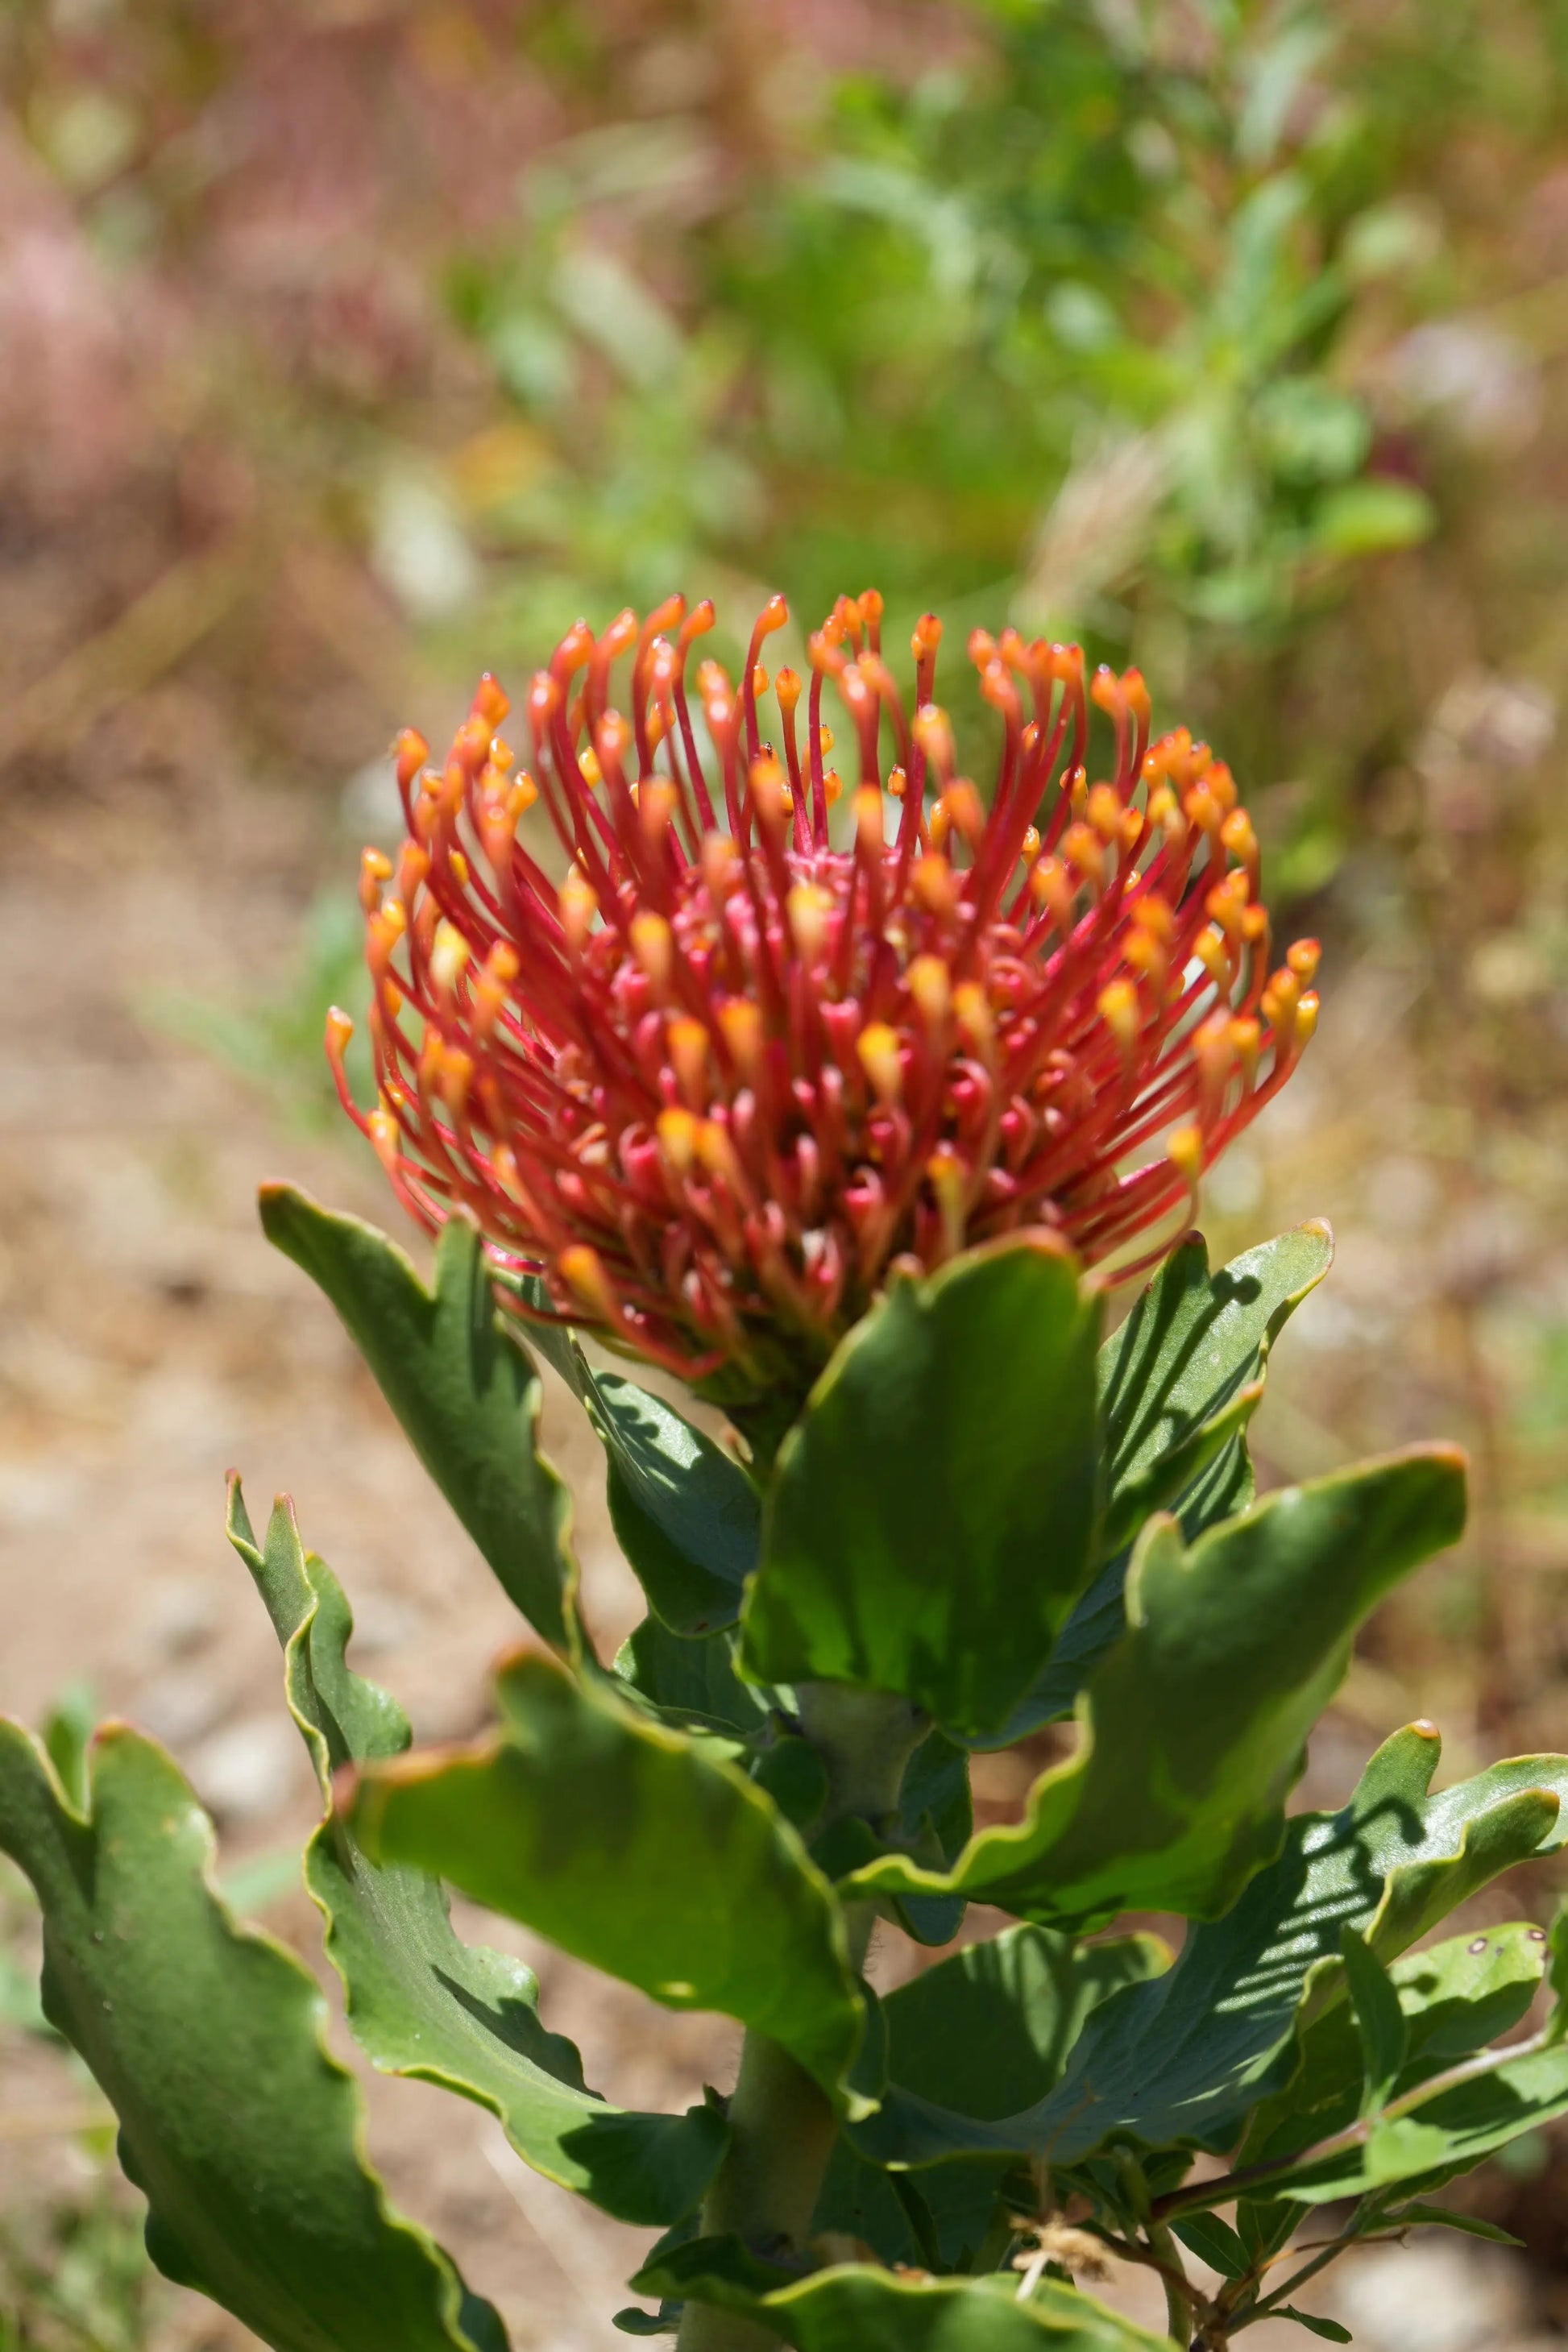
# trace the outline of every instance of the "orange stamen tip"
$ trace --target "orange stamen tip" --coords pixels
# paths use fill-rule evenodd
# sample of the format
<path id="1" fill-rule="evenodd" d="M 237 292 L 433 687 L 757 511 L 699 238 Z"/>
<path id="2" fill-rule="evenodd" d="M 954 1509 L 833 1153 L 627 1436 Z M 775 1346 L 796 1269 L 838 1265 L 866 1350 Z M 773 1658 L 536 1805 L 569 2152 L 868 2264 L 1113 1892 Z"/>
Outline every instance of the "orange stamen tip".
<path id="1" fill-rule="evenodd" d="M 905 975 L 906 982 L 923 1021 L 934 1029 L 946 1018 L 952 999 L 951 970 L 943 958 L 923 952 L 911 960 Z"/>
<path id="2" fill-rule="evenodd" d="M 973 849 L 978 846 L 985 829 L 985 812 L 975 786 L 967 778 L 957 778 L 943 793 L 939 807 L 946 812 L 947 820 Z"/>
<path id="3" fill-rule="evenodd" d="M 684 1178 L 696 1160 L 700 1120 L 689 1108 L 670 1107 L 660 1112 L 657 1121 L 657 1133 L 661 1152 L 674 1174 Z"/>
<path id="4" fill-rule="evenodd" d="M 607 1323 L 619 1321 L 619 1302 L 598 1253 L 587 1244 L 571 1244 L 561 1252 L 557 1264 L 560 1275 L 577 1299 Z"/>
<path id="5" fill-rule="evenodd" d="M 1258 844 L 1250 818 L 1245 810 L 1237 807 L 1226 816 L 1220 829 L 1220 838 L 1226 850 L 1248 864 L 1255 864 L 1258 856 Z"/>
<path id="6" fill-rule="evenodd" d="M 921 856 L 915 864 L 910 877 L 910 887 L 915 898 L 927 912 L 934 916 L 950 915 L 957 906 L 961 887 L 960 878 L 945 857 L 934 850 Z"/>
<path id="7" fill-rule="evenodd" d="M 703 836 L 700 853 L 704 879 L 710 898 L 719 903 L 725 899 L 739 879 L 740 854 L 737 845 L 728 835 L 710 833 Z"/>
<path id="8" fill-rule="evenodd" d="M 868 1024 L 856 1042 L 858 1059 L 879 1097 L 886 1104 L 895 1103 L 902 1093 L 903 1075 L 899 1039 L 896 1032 L 889 1024 L 875 1022 Z"/>
<path id="9" fill-rule="evenodd" d="M 1089 824 L 1109 847 L 1120 837 L 1123 811 L 1121 800 L 1112 786 L 1100 782 L 1089 790 L 1086 812 Z"/>
<path id="10" fill-rule="evenodd" d="M 470 957 L 469 942 L 455 924 L 444 919 L 437 923 L 429 958 L 431 979 L 437 992 L 443 995 L 451 995 Z"/>
<path id="11" fill-rule="evenodd" d="M 429 747 L 426 738 L 411 728 L 401 730 L 396 739 L 395 748 L 395 771 L 399 786 L 406 790 L 429 758 Z"/>
<path id="12" fill-rule="evenodd" d="M 674 941 L 670 925 L 665 916 L 646 908 L 632 917 L 629 928 L 630 943 L 637 961 L 657 990 L 667 987 L 673 961 Z"/>
<path id="13" fill-rule="evenodd" d="M 731 1057 L 744 1077 L 754 1078 L 762 1064 L 764 1041 L 763 1017 L 759 1007 L 748 998 L 730 998 L 719 1007 L 718 1017 L 720 1031 Z"/>
<path id="14" fill-rule="evenodd" d="M 984 989 L 978 982 L 969 982 L 959 985 L 953 992 L 953 1009 L 960 1027 L 969 1044 L 983 1059 L 989 1060 L 994 1054 L 995 1044 L 995 1020 L 992 1005 Z"/>
<path id="15" fill-rule="evenodd" d="M 951 723 L 945 711 L 938 706 L 927 703 L 917 711 L 911 726 L 913 740 L 931 765 L 943 776 L 951 773 L 954 760 L 954 745 Z"/>
<path id="16" fill-rule="evenodd" d="M 1286 961 L 1290 971 L 1305 984 L 1310 984 L 1315 978 L 1320 964 L 1321 951 L 1320 942 L 1314 939 L 1302 939 L 1293 943 L 1287 951 Z"/>
<path id="17" fill-rule="evenodd" d="M 1123 1052 L 1130 1053 L 1136 1045 L 1142 1025 L 1142 1020 L 1137 988 L 1129 981 L 1118 978 L 1100 990 L 1097 999 L 1097 1008 Z"/>
<path id="18" fill-rule="evenodd" d="M 1176 1129 L 1166 1142 L 1166 1155 L 1189 1187 L 1194 1187 L 1203 1172 L 1204 1141 L 1202 1131 L 1196 1125 L 1188 1125 Z"/>
<path id="19" fill-rule="evenodd" d="M 786 903 L 790 929 L 797 952 L 809 967 L 819 960 L 826 941 L 834 904 L 833 893 L 819 884 L 802 881 L 790 889 Z"/>
<path id="20" fill-rule="evenodd" d="M 374 913 L 380 903 L 382 887 L 393 877 L 392 862 L 381 851 L 367 846 L 362 854 L 360 888 L 361 907 L 368 913 Z"/>
<path id="21" fill-rule="evenodd" d="M 669 1021 L 667 1032 L 667 1044 L 670 1060 L 683 1096 L 692 1109 L 702 1110 L 706 1106 L 709 1034 L 702 1022 L 688 1015 L 679 1015 Z"/>
<path id="22" fill-rule="evenodd" d="M 559 915 L 570 947 L 574 950 L 581 950 L 598 911 L 598 902 L 595 893 L 580 868 L 574 866 L 569 870 L 561 886 L 558 897 Z"/>
<path id="23" fill-rule="evenodd" d="M 355 1024 L 352 1017 L 341 1008 L 334 1005 L 329 1008 L 325 1021 L 325 1046 L 329 1058 L 337 1066 L 354 1033 Z"/>
<path id="24" fill-rule="evenodd" d="M 786 717 L 791 716 L 798 704 L 802 689 L 802 682 L 798 675 L 793 668 L 786 667 L 779 670 L 773 683 L 773 690 L 781 709 Z"/>

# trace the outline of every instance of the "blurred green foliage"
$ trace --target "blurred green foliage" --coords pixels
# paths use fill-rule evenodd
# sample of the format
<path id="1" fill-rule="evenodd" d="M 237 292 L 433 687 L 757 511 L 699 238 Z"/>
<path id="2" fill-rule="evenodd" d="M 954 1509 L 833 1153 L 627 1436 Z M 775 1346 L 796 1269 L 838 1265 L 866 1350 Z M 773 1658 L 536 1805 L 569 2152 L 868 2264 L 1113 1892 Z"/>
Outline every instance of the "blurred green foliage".
<path id="1" fill-rule="evenodd" d="M 728 200 L 679 241 L 686 316 L 658 295 L 670 207 L 703 173 L 706 127 L 698 114 L 597 127 L 553 148 L 523 176 L 527 232 L 454 265 L 448 284 L 457 316 L 482 339 L 517 405 L 559 440 L 565 459 L 497 503 L 492 524 L 508 543 L 547 558 L 517 592 L 519 620 L 542 634 L 574 599 L 647 598 L 714 552 L 788 581 L 813 608 L 864 573 L 903 607 L 931 597 L 1127 645 L 1140 607 L 1275 642 L 1310 593 L 1345 562 L 1422 538 L 1433 517 L 1421 488 L 1375 458 L 1373 420 L 1349 363 L 1352 332 L 1376 288 L 1431 258 L 1431 224 L 1397 194 L 1401 143 L 1355 92 L 1347 28 L 1321 5 L 1105 8 L 1064 1 L 972 9 L 952 58 L 902 82 L 862 71 L 827 80 L 808 133 L 751 163 Z M 645 268 L 590 235 L 605 210 L 653 216 Z"/>

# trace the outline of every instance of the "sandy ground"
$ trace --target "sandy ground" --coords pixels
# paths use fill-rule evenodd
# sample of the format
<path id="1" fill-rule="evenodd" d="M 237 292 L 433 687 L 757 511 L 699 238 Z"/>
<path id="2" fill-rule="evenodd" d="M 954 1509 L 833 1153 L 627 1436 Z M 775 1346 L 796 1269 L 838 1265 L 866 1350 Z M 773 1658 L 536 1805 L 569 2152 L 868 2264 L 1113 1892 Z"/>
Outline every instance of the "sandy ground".
<path id="1" fill-rule="evenodd" d="M 283 1487 L 294 1495 L 306 1539 L 332 1561 L 357 1611 L 356 1664 L 399 1692 L 422 1739 L 462 1736 L 486 1719 L 486 1664 L 517 1628 L 509 1605 L 414 1461 L 325 1303 L 261 1238 L 253 1210 L 257 1180 L 279 1173 L 389 1222 L 374 1170 L 336 1144 L 282 1130 L 228 1073 L 161 1034 L 130 1010 L 159 989 L 241 997 L 278 966 L 305 882 L 320 855 L 320 816 L 300 799 L 215 788 L 183 814 L 174 852 L 165 825 L 142 831 L 134 800 L 16 817 L 0 896 L 0 966 L 10 1012 L 0 1051 L 0 1707 L 34 1721 L 66 1685 L 85 1676 L 105 1712 L 123 1715 L 174 1748 L 220 1824 L 226 1865 L 299 1845 L 313 1819 L 312 1780 L 283 1703 L 271 1629 L 222 1536 L 224 1472 L 238 1466 L 255 1515 Z M 521 2352 L 584 2352 L 616 2340 L 607 2326 L 643 2242 L 527 2172 L 486 2115 L 424 2086 L 368 2080 L 371 2143 L 396 2200 L 428 2222 L 504 2313 Z M 1353 2315 L 1363 2343 L 1392 2352 L 1505 2352 L 1531 2343 L 1533 2292 L 1509 2258 L 1446 2242 L 1405 2258 L 1392 2288 L 1384 2255 L 1369 2253 L 1313 2306 Z M 673 2017 L 488 1920 L 481 1932 L 534 1960 L 549 2022 L 579 2039 L 595 2084 L 623 2100 L 684 2105 L 706 2078 L 728 2081 L 736 2037 L 723 2020 Z M 68 2188 L 84 2162 L 68 2125 L 90 2093 L 44 2044 L 0 2034 L 0 2206 Z M 588 1607 L 603 1646 L 639 1613 L 598 1501 L 597 1447 L 559 1391 L 547 1402 L 546 1444 L 576 1486 Z M 242 2333 L 171 2289 L 159 2346 L 237 2345 Z M 1336 1797 L 1369 1742 L 1354 1727 L 1320 1744 L 1310 1794 Z M 319 1965 L 314 1916 L 301 1894 L 284 1894 L 267 1922 Z M 1152 2322 L 1158 2311 L 1137 2279 L 1110 2290 Z M 1281 2324 L 1258 2332 L 1258 2351 L 1302 2337 Z"/>

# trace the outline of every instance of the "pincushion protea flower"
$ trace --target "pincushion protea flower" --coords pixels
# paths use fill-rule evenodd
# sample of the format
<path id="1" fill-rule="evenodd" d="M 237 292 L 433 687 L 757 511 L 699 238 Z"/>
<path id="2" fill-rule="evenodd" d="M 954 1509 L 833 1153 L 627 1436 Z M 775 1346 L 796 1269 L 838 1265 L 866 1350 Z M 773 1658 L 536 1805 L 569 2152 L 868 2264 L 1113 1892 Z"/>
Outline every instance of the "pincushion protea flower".
<path id="1" fill-rule="evenodd" d="M 627 610 L 597 638 L 579 621 L 528 688 L 529 766 L 520 771 L 499 732 L 510 705 L 488 675 L 443 766 L 412 732 L 396 748 L 408 835 L 396 863 L 367 849 L 363 872 L 379 1103 L 367 1116 L 353 1104 L 342 1071 L 348 1021 L 334 1012 L 327 1038 L 345 1107 L 372 1140 L 405 1207 L 432 1229 L 457 1209 L 475 1217 L 516 1311 L 583 1325 L 732 1400 L 804 1387 L 898 1261 L 931 1268 L 965 1244 L 1026 1225 L 1050 1227 L 1092 1265 L 1157 1228 L 1163 1236 L 1126 1273 L 1156 1262 L 1190 1225 L 1200 1173 L 1283 1084 L 1315 1023 L 1317 945 L 1300 941 L 1270 975 L 1256 835 L 1226 768 L 1184 729 L 1150 742 L 1150 697 L 1138 672 L 1086 674 L 1080 648 L 976 631 L 967 647 L 1003 739 L 990 803 L 957 768 L 950 722 L 932 698 L 941 623 L 927 615 L 913 632 L 913 719 L 880 652 L 880 596 L 841 600 L 809 644 L 810 688 L 788 667 L 769 680 L 761 652 L 788 612 L 776 595 L 756 621 L 740 684 L 704 659 L 689 701 L 688 657 L 714 614 L 674 597 L 642 620 Z M 829 680 L 849 719 L 858 782 L 842 792 L 820 704 Z M 518 834 L 540 803 L 565 863 L 558 880 Z M 1109 720 L 1110 772 L 1089 780 L 1089 703 Z"/>

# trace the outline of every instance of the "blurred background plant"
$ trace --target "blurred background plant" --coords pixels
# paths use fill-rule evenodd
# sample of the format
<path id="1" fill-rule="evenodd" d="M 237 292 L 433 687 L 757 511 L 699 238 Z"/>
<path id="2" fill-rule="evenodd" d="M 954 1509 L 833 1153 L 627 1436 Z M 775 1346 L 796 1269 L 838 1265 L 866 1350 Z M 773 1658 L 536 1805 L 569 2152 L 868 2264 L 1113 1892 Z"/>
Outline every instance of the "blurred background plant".
<path id="1" fill-rule="evenodd" d="M 879 584 L 900 627 L 929 604 L 953 633 L 1010 618 L 1144 667 L 1161 712 L 1208 729 L 1246 782 L 1281 922 L 1325 937 L 1324 1024 L 1300 1080 L 1219 1171 L 1208 1210 L 1220 1250 L 1315 1212 L 1341 1229 L 1341 1266 L 1279 1369 L 1261 1438 L 1275 1475 L 1310 1472 L 1409 1436 L 1457 1433 L 1477 1455 L 1472 1537 L 1384 1614 L 1346 1690 L 1347 1749 L 1415 1711 L 1444 1717 L 1450 1754 L 1568 1739 L 1568 797 L 1557 716 L 1568 634 L 1568 7 L 1562 0 L 11 0 L 0 26 L 0 753 L 8 815 L 3 958 L 16 1006 L 1 1071 L 0 1535 L 90 1555 L 93 1537 L 48 1471 L 132 1433 L 152 1372 L 246 1325 L 237 1231 L 270 1135 L 329 1118 L 319 1024 L 355 971 L 352 850 L 395 822 L 383 747 L 405 717 L 440 736 L 482 664 L 516 681 L 580 609 L 595 622 L 679 586 L 747 614 L 776 585 L 809 622 L 839 589 Z M 1547 2171 L 1488 2193 L 1559 2264 L 1568 2203 Z M 72 1649 L 21 1626 L 5 1698 L 37 1712 Z M 114 1475 L 166 1527 L 174 1462 L 128 1435 Z M 237 1389 L 232 1443 L 255 1421 L 264 1333 L 189 1375 Z M 121 1640 L 124 1577 L 91 1604 L 107 1694 L 138 1700 Z M 255 1124 L 192 1065 L 192 1040 L 256 1085 Z"/>

